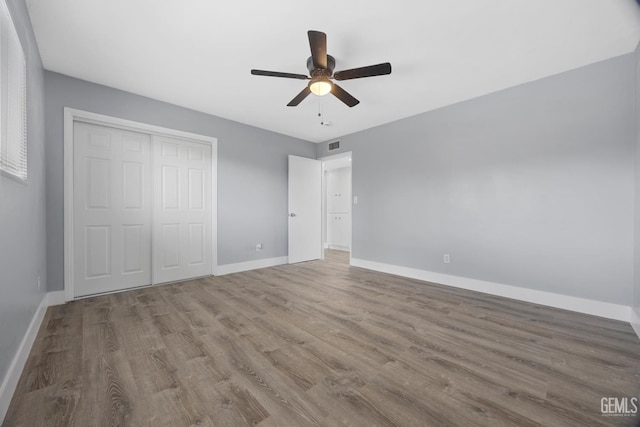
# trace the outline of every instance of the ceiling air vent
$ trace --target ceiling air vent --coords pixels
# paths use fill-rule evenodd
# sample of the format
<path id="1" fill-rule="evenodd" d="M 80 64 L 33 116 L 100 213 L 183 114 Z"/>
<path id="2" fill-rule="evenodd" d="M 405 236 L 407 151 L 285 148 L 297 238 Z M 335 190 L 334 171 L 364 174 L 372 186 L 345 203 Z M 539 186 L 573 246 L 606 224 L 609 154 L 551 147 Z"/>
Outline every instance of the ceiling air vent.
<path id="1" fill-rule="evenodd" d="M 340 148 L 340 141 L 334 141 L 336 142 L 329 143 L 329 147 L 328 150 L 330 151 L 335 150 Z"/>

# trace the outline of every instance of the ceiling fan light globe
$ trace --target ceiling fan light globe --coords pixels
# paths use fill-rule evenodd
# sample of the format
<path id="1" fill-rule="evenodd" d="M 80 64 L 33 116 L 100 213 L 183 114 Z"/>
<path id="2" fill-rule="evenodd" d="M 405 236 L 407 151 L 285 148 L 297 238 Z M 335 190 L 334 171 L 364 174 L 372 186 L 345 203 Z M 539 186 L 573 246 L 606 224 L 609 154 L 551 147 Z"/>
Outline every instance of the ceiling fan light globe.
<path id="1" fill-rule="evenodd" d="M 328 80 L 318 80 L 310 82 L 309 88 L 313 94 L 320 96 L 324 96 L 330 92 L 332 88 L 332 83 Z"/>

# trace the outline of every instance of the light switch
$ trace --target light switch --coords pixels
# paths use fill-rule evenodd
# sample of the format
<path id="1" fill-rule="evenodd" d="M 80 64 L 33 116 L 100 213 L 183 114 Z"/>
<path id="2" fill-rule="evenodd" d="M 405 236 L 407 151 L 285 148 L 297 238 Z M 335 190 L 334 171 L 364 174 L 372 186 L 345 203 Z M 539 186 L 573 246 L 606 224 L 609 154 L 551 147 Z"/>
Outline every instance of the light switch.
<path id="1" fill-rule="evenodd" d="M 356 205 L 358 204 L 358 196 L 354 196 L 353 199 L 353 204 Z"/>

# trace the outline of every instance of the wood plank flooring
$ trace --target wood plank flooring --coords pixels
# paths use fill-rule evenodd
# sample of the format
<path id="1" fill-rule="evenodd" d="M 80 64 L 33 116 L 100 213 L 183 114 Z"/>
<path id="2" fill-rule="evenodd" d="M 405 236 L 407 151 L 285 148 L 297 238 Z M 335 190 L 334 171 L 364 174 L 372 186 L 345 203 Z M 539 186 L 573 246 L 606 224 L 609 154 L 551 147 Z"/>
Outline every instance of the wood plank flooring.
<path id="1" fill-rule="evenodd" d="M 601 416 L 601 397 L 640 397 L 640 342 L 628 324 L 349 267 L 346 253 L 329 251 L 326 260 L 277 267 L 138 290 L 82 300 L 48 309 L 3 426 L 370 426 L 576 426 L 633 425 L 637 418 Z"/>

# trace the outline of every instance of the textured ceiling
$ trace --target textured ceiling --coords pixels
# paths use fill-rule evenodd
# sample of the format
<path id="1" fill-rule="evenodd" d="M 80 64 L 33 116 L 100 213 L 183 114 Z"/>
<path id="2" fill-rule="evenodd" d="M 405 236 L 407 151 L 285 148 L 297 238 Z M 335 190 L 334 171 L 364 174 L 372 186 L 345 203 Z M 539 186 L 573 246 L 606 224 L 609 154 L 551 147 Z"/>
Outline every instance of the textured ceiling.
<path id="1" fill-rule="evenodd" d="M 320 142 L 633 51 L 640 38 L 640 9 L 634 0 L 416 0 L 391 2 L 387 0 L 325 0 L 319 3 L 303 0 L 246 1 L 90 0 L 26 0 L 45 69 L 311 141 Z M 311 29 L 327 32 L 328 53 L 336 58 L 336 71 L 388 61 L 393 65 L 392 75 L 340 82 L 342 87 L 362 102 L 350 109 L 332 96 L 318 97 L 311 95 L 297 107 L 285 106 L 306 85 L 305 81 L 249 75 L 252 68 L 306 74 L 306 59 L 310 55 L 306 31 Z M 319 111 L 323 112 L 325 125 L 320 125 Z"/>

